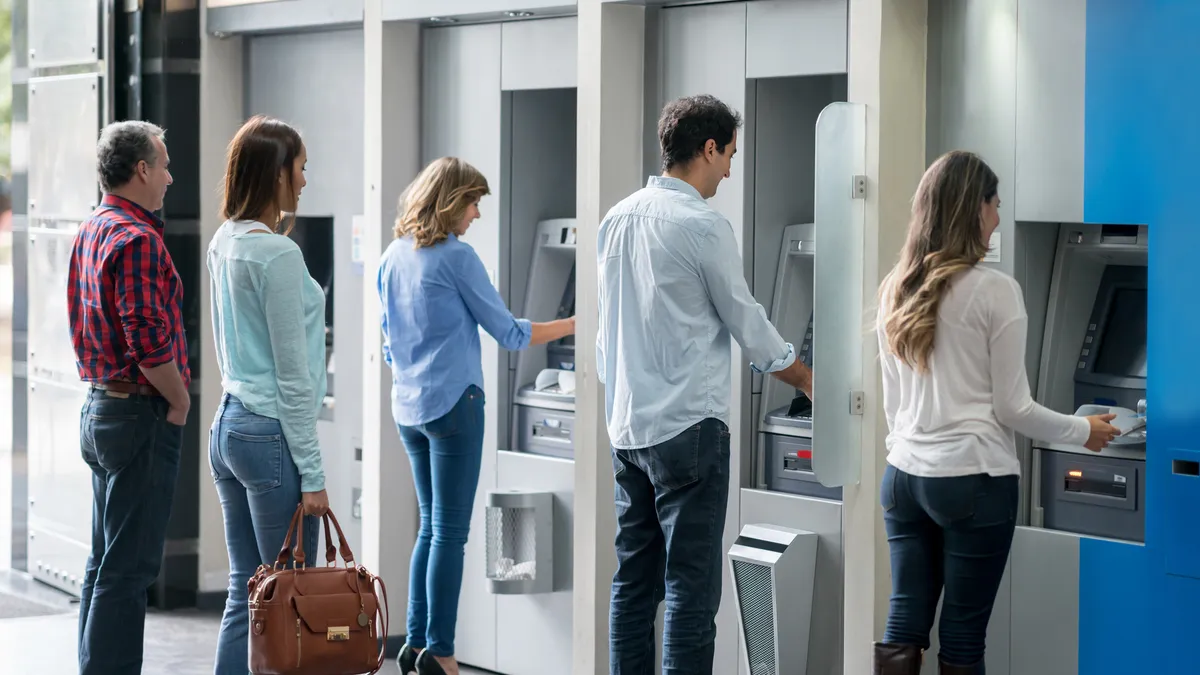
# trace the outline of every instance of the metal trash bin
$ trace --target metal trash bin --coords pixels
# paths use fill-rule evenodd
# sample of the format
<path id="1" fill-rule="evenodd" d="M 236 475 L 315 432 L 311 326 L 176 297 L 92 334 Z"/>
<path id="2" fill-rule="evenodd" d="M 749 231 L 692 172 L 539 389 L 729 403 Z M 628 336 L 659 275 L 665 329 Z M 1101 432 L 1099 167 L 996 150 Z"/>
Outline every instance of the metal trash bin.
<path id="1" fill-rule="evenodd" d="M 745 525 L 728 553 L 734 584 L 738 618 L 748 672 L 752 675 L 806 675 L 818 538 L 815 533 L 768 525 Z"/>
<path id="2" fill-rule="evenodd" d="M 491 592 L 495 594 L 522 594 L 547 593 L 553 591 L 553 493 L 509 490 L 488 492 L 486 506 L 486 570 Z"/>

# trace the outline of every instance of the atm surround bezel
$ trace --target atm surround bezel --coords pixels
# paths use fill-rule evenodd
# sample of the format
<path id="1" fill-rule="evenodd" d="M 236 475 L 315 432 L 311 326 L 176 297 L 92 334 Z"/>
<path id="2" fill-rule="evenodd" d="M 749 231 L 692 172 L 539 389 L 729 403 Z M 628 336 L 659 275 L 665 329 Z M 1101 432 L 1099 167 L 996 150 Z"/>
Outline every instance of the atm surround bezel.
<path id="1" fill-rule="evenodd" d="M 1074 382 L 1128 390 L 1146 390 L 1146 377 L 1127 377 L 1095 372 L 1096 362 L 1103 345 L 1101 338 L 1105 335 L 1113 303 L 1118 291 L 1129 290 L 1148 291 L 1147 268 L 1133 265 L 1110 265 L 1104 271 L 1093 305 L 1083 343 L 1080 347 L 1077 358 L 1082 367 L 1076 366 Z"/>

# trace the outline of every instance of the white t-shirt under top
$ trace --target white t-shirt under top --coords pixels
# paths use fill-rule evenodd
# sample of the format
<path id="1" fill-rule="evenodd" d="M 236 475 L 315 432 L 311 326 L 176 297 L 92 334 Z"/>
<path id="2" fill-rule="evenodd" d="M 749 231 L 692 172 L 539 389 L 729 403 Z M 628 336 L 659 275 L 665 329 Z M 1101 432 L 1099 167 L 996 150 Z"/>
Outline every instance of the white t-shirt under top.
<path id="1" fill-rule="evenodd" d="M 963 272 L 954 281 L 940 304 L 934 343 L 927 374 L 919 374 L 890 353 L 882 324 L 877 328 L 883 376 L 884 407 L 890 432 L 887 437 L 888 463 L 907 473 L 925 477 L 947 477 L 986 473 L 995 476 L 1021 474 L 1016 453 L 1014 431 L 1035 440 L 1082 445 L 1091 435 L 1087 419 L 1056 413 L 1032 401 L 1025 365 L 1028 319 L 1019 285 L 1013 278 L 992 269 L 977 267 Z M 883 317 L 891 297 L 885 293 L 880 311 Z"/>

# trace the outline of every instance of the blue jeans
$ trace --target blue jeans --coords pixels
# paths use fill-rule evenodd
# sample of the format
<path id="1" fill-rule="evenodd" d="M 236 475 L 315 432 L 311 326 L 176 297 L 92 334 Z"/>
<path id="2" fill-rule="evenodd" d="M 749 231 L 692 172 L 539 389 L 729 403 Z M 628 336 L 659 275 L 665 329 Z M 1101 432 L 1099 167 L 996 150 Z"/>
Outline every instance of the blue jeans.
<path id="1" fill-rule="evenodd" d="M 1014 533 L 1019 497 L 1019 479 L 1016 475 L 995 477 L 983 474 L 943 478 L 915 477 L 888 465 L 881 486 L 881 501 L 890 551 L 893 588 L 884 642 L 928 648 L 939 597 L 945 592 L 939 626 L 940 659 L 948 665 L 982 667 L 988 623 L 1007 562 Z"/>
<path id="2" fill-rule="evenodd" d="M 413 427 L 399 426 L 399 434 L 410 459 L 420 514 L 420 527 L 411 559 L 407 624 L 407 643 L 415 649 L 427 649 L 433 656 L 453 656 L 458 606 L 462 582 L 464 549 L 468 536 L 475 495 L 480 475 L 484 427 L 484 394 L 478 387 L 471 384 L 448 413 L 431 422 Z"/>
<path id="3" fill-rule="evenodd" d="M 666 599 L 662 672 L 666 675 L 709 675 L 713 672 L 715 617 L 721 601 L 723 560 L 722 540 L 729 489 L 730 434 L 724 422 L 707 418 L 668 441 L 644 449 L 613 449 L 617 524 L 616 547 L 618 567 L 613 579 L 610 609 L 610 674 L 615 675 L 649 675 L 654 671 L 655 620 L 659 603 Z"/>
<path id="4" fill-rule="evenodd" d="M 274 563 L 284 543 L 291 520 L 301 499 L 300 478 L 278 420 L 251 413 L 235 396 L 224 394 L 210 431 L 209 456 L 211 471 L 222 507 L 230 570 L 227 600 L 219 633 L 214 670 L 215 675 L 246 675 L 248 671 L 248 582 L 260 565 Z M 303 534 L 306 563 L 317 564 L 318 518 L 305 516 Z"/>
<path id="5" fill-rule="evenodd" d="M 114 393 L 91 389 L 81 414 L 80 435 L 82 457 L 93 472 L 92 541 L 81 594 L 78 629 L 78 656 L 81 675 L 112 675 L 141 672 L 147 591 L 159 574 L 180 461 L 182 429 L 165 421 L 169 406 L 164 398 Z"/>

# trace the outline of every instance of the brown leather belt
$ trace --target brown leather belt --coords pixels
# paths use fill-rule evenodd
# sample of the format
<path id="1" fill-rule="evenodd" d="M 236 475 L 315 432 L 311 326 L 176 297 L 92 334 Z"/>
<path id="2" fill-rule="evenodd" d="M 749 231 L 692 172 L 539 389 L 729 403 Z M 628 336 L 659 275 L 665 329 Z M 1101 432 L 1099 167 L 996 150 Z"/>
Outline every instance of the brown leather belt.
<path id="1" fill-rule="evenodd" d="M 108 381 L 104 382 L 91 382 L 92 387 L 99 390 L 134 395 L 151 396 L 164 398 L 160 392 L 152 386 L 122 381 Z"/>

